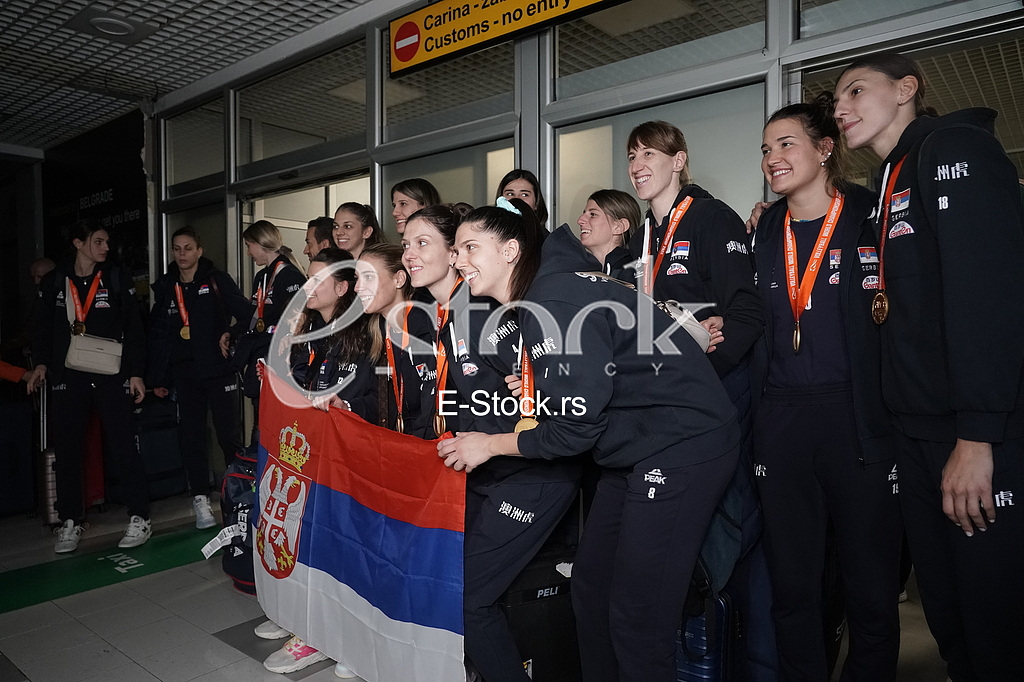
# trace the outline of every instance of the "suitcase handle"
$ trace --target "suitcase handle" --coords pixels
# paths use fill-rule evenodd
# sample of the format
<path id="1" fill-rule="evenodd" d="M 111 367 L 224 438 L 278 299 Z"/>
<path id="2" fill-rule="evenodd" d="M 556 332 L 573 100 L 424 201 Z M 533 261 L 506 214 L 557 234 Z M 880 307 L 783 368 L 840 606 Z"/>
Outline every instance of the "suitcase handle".
<path id="1" fill-rule="evenodd" d="M 39 403 L 39 433 L 40 451 L 45 452 L 48 448 L 48 418 L 47 414 L 48 408 L 48 384 L 44 378 L 38 389 Z"/>

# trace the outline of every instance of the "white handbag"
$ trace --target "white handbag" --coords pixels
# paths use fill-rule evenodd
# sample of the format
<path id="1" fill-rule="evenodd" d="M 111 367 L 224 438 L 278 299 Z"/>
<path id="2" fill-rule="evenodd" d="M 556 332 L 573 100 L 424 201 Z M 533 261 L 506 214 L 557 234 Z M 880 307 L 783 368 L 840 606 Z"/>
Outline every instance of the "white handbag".
<path id="1" fill-rule="evenodd" d="M 119 373 L 121 367 L 122 345 L 120 341 L 84 334 L 76 335 L 72 333 L 65 361 L 65 368 L 102 375 L 115 375 Z M 68 321 L 71 326 L 76 322 L 71 302 L 70 288 L 72 284 L 68 278 L 65 300 Z"/>

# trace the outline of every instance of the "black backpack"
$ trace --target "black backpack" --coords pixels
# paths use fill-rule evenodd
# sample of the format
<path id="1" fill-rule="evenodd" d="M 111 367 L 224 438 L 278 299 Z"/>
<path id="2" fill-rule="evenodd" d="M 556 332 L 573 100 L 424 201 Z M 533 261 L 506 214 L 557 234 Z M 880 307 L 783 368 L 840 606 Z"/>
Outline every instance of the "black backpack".
<path id="1" fill-rule="evenodd" d="M 232 580 L 235 588 L 246 594 L 255 595 L 256 591 L 253 560 L 253 538 L 254 528 L 252 515 L 254 511 L 256 461 L 248 451 L 239 451 L 226 470 L 222 484 L 220 504 L 225 528 L 237 525 L 238 531 L 229 545 L 223 548 L 222 561 L 223 570 Z"/>

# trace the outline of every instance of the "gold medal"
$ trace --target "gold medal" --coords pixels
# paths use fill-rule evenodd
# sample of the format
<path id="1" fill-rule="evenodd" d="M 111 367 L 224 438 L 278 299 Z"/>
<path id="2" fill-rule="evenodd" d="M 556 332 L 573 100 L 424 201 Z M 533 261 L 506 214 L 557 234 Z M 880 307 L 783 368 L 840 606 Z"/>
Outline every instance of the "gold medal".
<path id="1" fill-rule="evenodd" d="M 404 433 L 404 418 L 400 414 L 396 417 L 394 430 L 398 433 Z"/>
<path id="2" fill-rule="evenodd" d="M 793 348 L 795 353 L 798 353 L 800 348 L 801 342 L 801 337 L 800 322 L 796 321 L 794 328 L 793 337 Z"/>
<path id="3" fill-rule="evenodd" d="M 85 322 L 77 321 L 72 324 L 72 333 L 75 335 L 84 335 L 86 331 L 86 327 L 84 323 Z"/>
<path id="4" fill-rule="evenodd" d="M 871 306 L 871 313 L 873 321 L 879 325 L 883 324 L 887 319 L 889 312 L 889 305 L 888 298 L 884 290 L 880 290 L 874 295 Z"/>
<path id="5" fill-rule="evenodd" d="M 435 437 L 439 437 L 443 435 L 446 431 L 446 421 L 444 416 L 440 414 L 435 414 L 434 421 Z"/>
<path id="6" fill-rule="evenodd" d="M 537 428 L 539 424 L 538 420 L 533 417 L 522 417 L 515 426 L 514 432 L 519 433 Z"/>
<path id="7" fill-rule="evenodd" d="M 261 333 L 265 331 L 266 327 L 265 321 L 261 318 L 257 319 L 255 327 L 256 331 Z"/>
<path id="8" fill-rule="evenodd" d="M 186 340 L 190 340 L 190 326 L 184 325 L 180 330 L 179 334 L 182 339 Z"/>

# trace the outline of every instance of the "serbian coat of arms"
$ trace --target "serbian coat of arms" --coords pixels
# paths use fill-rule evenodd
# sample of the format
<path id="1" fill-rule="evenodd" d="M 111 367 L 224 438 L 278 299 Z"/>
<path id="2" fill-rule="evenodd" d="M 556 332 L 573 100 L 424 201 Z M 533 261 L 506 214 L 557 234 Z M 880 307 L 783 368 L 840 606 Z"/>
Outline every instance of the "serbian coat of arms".
<path id="1" fill-rule="evenodd" d="M 259 485 L 259 497 L 261 508 L 255 536 L 255 547 L 265 569 L 273 578 L 282 579 L 290 575 L 296 564 L 302 519 L 312 480 L 301 473 L 302 467 L 309 460 L 310 448 L 304 435 L 299 433 L 297 421 L 293 426 L 281 428 L 278 457 L 268 452 L 267 464 Z"/>

